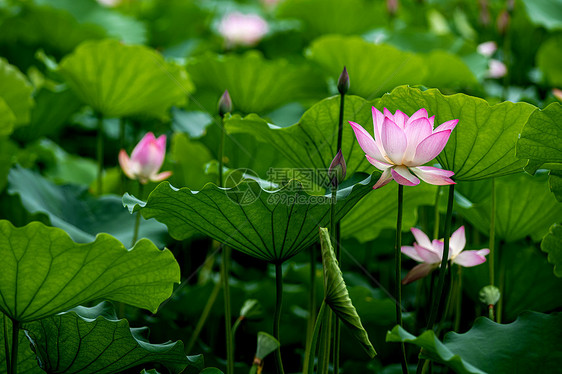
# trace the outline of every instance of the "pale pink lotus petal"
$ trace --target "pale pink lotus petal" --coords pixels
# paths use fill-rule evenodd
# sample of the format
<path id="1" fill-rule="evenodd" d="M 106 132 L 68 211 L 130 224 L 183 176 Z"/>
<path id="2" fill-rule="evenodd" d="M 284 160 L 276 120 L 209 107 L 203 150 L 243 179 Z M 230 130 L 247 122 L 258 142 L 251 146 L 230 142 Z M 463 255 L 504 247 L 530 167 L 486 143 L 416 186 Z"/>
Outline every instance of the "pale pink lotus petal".
<path id="1" fill-rule="evenodd" d="M 487 77 L 492 78 L 500 78 L 506 75 L 507 73 L 507 68 L 505 64 L 499 60 L 491 59 L 489 63 L 489 68 L 487 72 Z"/>
<path id="2" fill-rule="evenodd" d="M 123 171 L 126 176 L 132 179 L 136 179 L 133 173 L 131 173 L 131 168 L 130 161 L 129 157 L 124 149 L 121 149 L 118 156 L 119 163 Z"/>
<path id="3" fill-rule="evenodd" d="M 385 117 L 383 113 L 381 113 L 378 109 L 373 106 L 372 109 L 373 124 L 374 128 L 375 141 L 381 144 L 382 144 L 381 141 L 382 125 Z"/>
<path id="4" fill-rule="evenodd" d="M 410 162 L 409 166 L 415 166 L 422 165 L 434 159 L 443 150 L 446 145 L 451 133 L 451 129 L 432 134 L 419 143 L 416 149 L 415 156 Z"/>
<path id="5" fill-rule="evenodd" d="M 410 118 L 405 114 L 399 110 L 396 110 L 396 112 L 394 115 L 394 121 L 400 128 L 405 129 L 407 120 Z"/>
<path id="6" fill-rule="evenodd" d="M 238 44 L 241 45 L 250 46 L 255 44 L 267 34 L 269 30 L 269 25 L 263 18 L 256 14 L 243 14 L 239 12 L 233 12 L 224 16 L 220 23 L 218 28 L 219 32 L 224 38 L 228 44 L 234 45 Z"/>
<path id="7" fill-rule="evenodd" d="M 379 161 L 373 158 L 368 155 L 366 155 L 367 160 L 378 169 L 382 171 L 384 171 L 390 167 L 394 166 L 388 163 Z"/>
<path id="8" fill-rule="evenodd" d="M 394 116 L 387 108 L 383 108 L 383 113 L 385 117 L 390 119 L 394 121 Z"/>
<path id="9" fill-rule="evenodd" d="M 410 167 L 410 170 L 418 177 L 425 182 L 434 185 L 444 185 L 457 184 L 450 177 L 454 176 L 454 172 L 433 167 L 427 166 L 420 166 L 418 167 Z"/>
<path id="10" fill-rule="evenodd" d="M 444 242 L 441 240 L 437 239 L 433 239 L 432 242 L 431 248 L 432 248 L 434 252 L 438 254 L 440 261 L 441 261 L 443 255 L 444 249 Z M 450 258 L 450 254 L 449 252 L 449 256 Z"/>
<path id="11" fill-rule="evenodd" d="M 438 267 L 434 264 L 426 263 L 422 263 L 417 265 L 408 272 L 406 276 L 401 283 L 404 285 L 408 284 L 424 277 L 431 273 L 435 269 Z"/>
<path id="12" fill-rule="evenodd" d="M 385 158 L 381 153 L 375 141 L 371 135 L 360 125 L 352 121 L 348 121 L 352 127 L 354 131 L 355 135 L 362 150 L 368 155 L 373 158 L 382 162 L 386 162 Z"/>
<path id="13" fill-rule="evenodd" d="M 158 150 L 161 152 L 165 151 L 166 147 L 166 135 L 160 135 L 156 140 L 156 145 L 158 146 Z"/>
<path id="14" fill-rule="evenodd" d="M 153 142 L 155 141 L 155 137 L 153 133 L 152 132 L 148 132 L 135 147 L 132 152 L 131 155 L 131 159 L 135 160 L 139 158 L 139 154 L 142 154 L 146 152 L 146 148 Z"/>
<path id="15" fill-rule="evenodd" d="M 407 140 L 403 130 L 387 117 L 384 120 L 382 128 L 382 145 L 387 156 L 393 163 L 397 165 L 401 165 L 404 152 L 406 148 L 407 144 Z"/>
<path id="16" fill-rule="evenodd" d="M 414 236 L 414 237 L 419 245 L 429 249 L 430 248 L 432 248 L 432 244 L 430 240 L 426 234 L 421 230 L 417 228 L 413 227 L 410 230 Z"/>
<path id="17" fill-rule="evenodd" d="M 420 258 L 422 258 L 424 262 L 431 263 L 440 263 L 441 261 L 441 256 L 437 253 L 433 251 L 421 246 L 416 243 L 414 243 L 414 247 L 416 251 Z"/>
<path id="18" fill-rule="evenodd" d="M 150 180 L 154 182 L 158 182 L 164 180 L 168 178 L 172 175 L 172 171 L 164 171 L 166 172 L 162 172 L 151 177 Z"/>
<path id="19" fill-rule="evenodd" d="M 422 258 L 419 256 L 417 252 L 413 246 L 402 246 L 401 248 L 401 252 L 411 258 L 418 262 L 424 262 Z"/>
<path id="20" fill-rule="evenodd" d="M 404 166 L 397 166 L 391 169 L 392 176 L 394 180 L 395 179 L 397 183 L 407 186 L 414 186 L 419 184 L 420 180 L 408 170 L 408 168 Z"/>
<path id="21" fill-rule="evenodd" d="M 445 122 L 437 127 L 433 132 L 435 133 L 438 132 L 447 130 L 451 130 L 451 131 L 455 128 L 459 121 L 458 119 L 454 119 L 456 120 L 452 120 Z"/>
<path id="22" fill-rule="evenodd" d="M 490 57 L 494 54 L 497 49 L 497 44 L 493 41 L 490 41 L 479 44 L 477 47 L 477 52 L 482 55 L 486 57 Z"/>
<path id="23" fill-rule="evenodd" d="M 420 118 L 410 123 L 404 130 L 407 140 L 407 145 L 406 149 L 404 153 L 404 161 L 409 161 L 413 159 L 417 148 L 418 144 L 431 135 L 432 135 L 432 127 L 427 118 Z"/>
<path id="24" fill-rule="evenodd" d="M 486 260 L 485 254 L 486 256 L 489 252 L 489 249 L 487 252 L 483 250 L 467 250 L 469 251 L 464 251 L 457 255 L 453 260 L 453 262 L 461 266 L 470 267 L 478 265 L 484 263 Z"/>
<path id="25" fill-rule="evenodd" d="M 410 117 L 406 123 L 406 127 L 416 120 L 421 118 L 425 118 L 428 119 L 428 114 L 426 109 L 424 108 L 422 108 L 417 111 Z"/>
<path id="26" fill-rule="evenodd" d="M 391 169 L 389 168 L 384 171 L 381 176 L 377 182 L 374 186 L 373 189 L 377 189 L 389 183 L 393 178 L 391 173 Z"/>
<path id="27" fill-rule="evenodd" d="M 458 255 L 464 248 L 466 244 L 465 230 L 464 226 L 462 226 L 456 230 L 451 236 L 450 241 L 450 252 L 452 253 L 452 257 L 454 257 Z"/>

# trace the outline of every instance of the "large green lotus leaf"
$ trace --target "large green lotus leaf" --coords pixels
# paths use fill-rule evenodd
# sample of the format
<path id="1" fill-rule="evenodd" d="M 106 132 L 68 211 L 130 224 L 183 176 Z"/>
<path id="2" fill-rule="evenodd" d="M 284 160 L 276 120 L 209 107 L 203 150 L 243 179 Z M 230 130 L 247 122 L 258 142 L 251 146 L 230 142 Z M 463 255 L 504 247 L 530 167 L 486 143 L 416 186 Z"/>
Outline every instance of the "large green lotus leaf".
<path id="1" fill-rule="evenodd" d="M 273 191 L 265 190 L 255 180 L 244 180 L 235 187 L 224 189 L 208 183 L 201 191 L 193 191 L 187 188 L 178 189 L 165 182 L 160 183 L 149 196 L 146 203 L 139 202 L 126 194 L 123 200 L 130 210 L 140 210 L 145 218 L 153 218 L 167 225 L 171 236 L 179 240 L 184 239 L 194 228 L 207 235 L 242 252 L 260 259 L 276 263 L 284 261 L 298 253 L 318 240 L 318 227 L 327 225 L 330 219 L 331 194 L 323 195 L 310 195 L 300 181 L 292 180 L 280 189 Z M 339 190 L 336 207 L 336 219 L 340 220 L 357 202 L 371 190 L 376 180 L 373 176 L 369 176 L 360 182 Z"/>
<path id="2" fill-rule="evenodd" d="M 51 225 L 64 229 L 75 241 L 83 243 L 93 241 L 97 233 L 104 232 L 110 234 L 127 246 L 131 244 L 135 219 L 122 206 L 120 197 L 113 195 L 106 195 L 99 197 L 92 196 L 85 187 L 71 184 L 58 186 L 30 170 L 16 167 L 9 172 L 8 194 L 19 195 L 26 210 L 31 213 L 45 213 L 49 218 Z M 147 237 L 159 246 L 163 246 L 166 233 L 165 226 L 153 220 L 149 221 L 141 220 L 139 231 L 139 237 Z"/>
<path id="3" fill-rule="evenodd" d="M 382 188 L 377 190 L 363 198 L 354 208 L 342 221 L 342 238 L 354 237 L 361 242 L 366 242 L 376 238 L 384 228 L 396 228 L 396 215 L 398 200 L 398 183 L 392 183 Z M 417 223 L 417 217 L 418 207 L 422 205 L 432 205 L 435 199 L 437 187 L 426 183 L 423 183 L 418 186 L 404 188 L 404 211 L 402 227 L 403 231 L 407 231 Z"/>
<path id="4" fill-rule="evenodd" d="M 479 85 L 476 77 L 463 60 L 456 55 L 451 53 L 439 50 L 435 50 L 425 55 L 425 63 L 429 66 L 426 76 L 423 81 L 426 86 L 447 89 L 463 88 L 468 87 L 473 87 Z"/>
<path id="5" fill-rule="evenodd" d="M 558 103 L 553 103 L 542 110 L 536 109 L 531 115 L 523 128 L 519 139 L 517 143 L 516 152 L 517 156 L 523 159 L 530 159 L 525 169 L 532 174 L 540 167 L 544 168 L 551 169 L 549 181 L 551 190 L 555 195 L 558 201 L 562 202 L 562 181 L 561 177 L 562 163 L 562 106 Z"/>
<path id="6" fill-rule="evenodd" d="M 0 264 L 0 310 L 12 319 L 22 322 L 28 322 L 44 318 L 87 302 L 100 299 L 107 299 L 128 304 L 155 312 L 160 304 L 171 295 L 174 283 L 180 283 L 180 268 L 170 250 L 161 251 L 149 240 L 141 239 L 131 250 L 127 250 L 118 240 L 107 234 L 99 234 L 94 242 L 77 245 L 62 229 L 46 226 L 38 222 L 33 222 L 21 228 L 14 227 L 9 221 L 0 220 L 0 256 L 3 260 Z"/>
<path id="7" fill-rule="evenodd" d="M 427 67 L 421 55 L 401 51 L 389 45 L 376 45 L 356 36 L 349 37 L 339 36 L 325 36 L 314 41 L 308 51 L 308 57 L 323 66 L 329 76 L 337 79 L 345 65 L 349 73 L 351 83 L 349 92 L 370 99 L 375 98 L 401 84 L 420 84 L 427 75 Z"/>
<path id="8" fill-rule="evenodd" d="M 175 64 L 166 62 L 160 54 L 153 50 L 143 46 L 127 45 L 115 40 L 103 40 L 101 41 L 87 41 L 78 46 L 74 52 L 63 59 L 59 65 L 58 70 L 83 101 L 107 117 L 139 116 L 143 115 L 159 117 L 166 117 L 170 106 L 185 104 L 187 95 L 193 91 L 193 86 L 184 69 Z"/>
<path id="9" fill-rule="evenodd" d="M 515 157 L 515 145 L 520 131 L 535 107 L 526 103 L 504 102 L 491 106 L 485 100 L 463 94 L 444 95 L 434 88 L 424 91 L 414 88 L 402 86 L 383 96 L 378 106 L 387 108 L 393 112 L 398 109 L 410 116 L 420 108 L 426 108 L 430 116 L 435 114 L 435 125 L 458 118 L 459 122 L 452 132 L 449 140 L 444 150 L 437 158 L 443 169 L 455 171 L 454 180 L 459 181 L 484 179 L 514 173 L 521 170 L 525 162 Z"/>
<path id="10" fill-rule="evenodd" d="M 552 87 L 558 87 L 562 86 L 562 70 L 557 62 L 562 59 L 562 35 L 558 34 L 553 36 L 542 44 L 537 54 L 537 65 L 543 73 L 546 80 L 550 85 Z"/>
<path id="11" fill-rule="evenodd" d="M 268 122 L 253 114 L 243 118 L 237 115 L 231 117 L 225 123 L 226 128 L 229 133 L 250 133 L 260 141 L 273 146 L 290 161 L 292 168 L 317 169 L 321 174 L 327 170 L 336 153 L 340 102 L 339 96 L 334 96 L 320 101 L 307 110 L 297 124 L 285 128 L 281 128 L 268 124 Z M 371 106 L 369 102 L 357 96 L 346 96 L 345 99 L 342 150 L 346 162 L 348 176 L 358 171 L 367 171 L 372 169 L 356 140 L 352 128 L 346 121 L 352 120 L 362 124 L 368 128 L 368 122 L 372 123 Z"/>
<path id="12" fill-rule="evenodd" d="M 32 85 L 28 81 L 26 77 L 21 73 L 17 67 L 9 64 L 7 60 L 0 58 L 0 98 L 5 102 L 0 105 L 0 111 L 3 115 L 0 118 L 3 122 L 12 118 L 7 112 L 5 106 L 6 104 L 15 118 L 15 125 L 22 125 L 27 123 L 30 118 L 30 111 L 33 104 L 33 100 L 31 96 L 33 89 Z"/>
<path id="13" fill-rule="evenodd" d="M 61 129 L 69 118 L 73 114 L 81 108 L 83 104 L 76 96 L 76 94 L 69 88 L 52 90 L 46 87 L 42 87 L 35 95 L 35 105 L 31 113 L 30 122 L 27 126 L 19 127 L 14 135 L 17 139 L 28 142 L 41 138 L 45 136 L 54 135 Z"/>
<path id="14" fill-rule="evenodd" d="M 550 30 L 557 30 L 562 29 L 562 1 L 558 0 L 523 0 L 528 16 L 533 23 L 543 26 Z"/>
<path id="15" fill-rule="evenodd" d="M 254 51 L 241 55 L 218 56 L 211 54 L 206 54 L 190 60 L 186 67 L 201 95 L 212 96 L 214 105 L 223 91 L 228 90 L 232 100 L 234 110 L 245 113 L 259 113 L 263 114 L 284 104 L 298 100 L 324 97 L 325 89 L 322 77 L 309 66 L 292 64 L 285 60 L 267 60 L 261 55 Z"/>
<path id="16" fill-rule="evenodd" d="M 13 131 L 16 122 L 16 118 L 10 107 L 8 105 L 5 100 L 0 97 L 0 136 L 5 136 L 10 135 Z"/>
<path id="17" fill-rule="evenodd" d="M 428 330 L 424 332 L 418 337 L 414 336 L 398 325 L 391 330 L 387 332 L 386 339 L 387 342 L 398 342 L 411 343 L 423 349 L 420 358 L 428 359 L 443 364 L 452 369 L 459 374 L 487 374 L 462 358 L 461 356 L 452 351 L 437 338 L 432 330 Z"/>
<path id="18" fill-rule="evenodd" d="M 549 312 L 562 307 L 562 279 L 556 277 L 552 271 L 552 265 L 548 263 L 546 255 L 536 248 L 523 243 L 504 243 L 499 247 L 500 260 L 496 267 L 496 283 L 502 267 L 506 270 L 503 283 L 505 285 L 502 294 L 502 321 L 514 321 L 519 314 L 526 310 L 533 310 L 539 312 Z M 484 313 L 485 306 L 478 301 L 478 295 L 481 288 L 489 284 L 489 267 L 484 265 L 463 269 L 463 286 L 465 294 L 469 296 L 482 307 Z"/>
<path id="19" fill-rule="evenodd" d="M 376 356 L 376 352 L 370 341 L 367 333 L 362 324 L 356 309 L 353 305 L 337 259 L 330 240 L 330 236 L 328 229 L 320 227 L 320 239 L 322 254 L 322 260 L 324 272 L 325 298 L 326 303 L 346 326 L 350 329 L 353 336 L 360 342 L 362 347 L 371 359 Z"/>
<path id="20" fill-rule="evenodd" d="M 417 338 L 398 326 L 388 333 L 386 341 L 401 342 L 408 342 L 424 348 L 422 355 L 436 362 L 444 364 L 459 373 L 480 373 L 499 374 L 539 372 L 544 373 L 553 373 L 558 371 L 562 362 L 562 351 L 557 348 L 562 337 L 562 312 L 549 315 L 533 312 L 524 312 L 515 322 L 508 324 L 498 324 L 485 317 L 479 317 L 468 332 L 459 334 L 452 332 L 445 335 L 444 342 L 440 342 L 431 330 L 425 332 Z"/>
<path id="21" fill-rule="evenodd" d="M 147 340 L 148 328 L 131 328 L 127 319 L 117 319 L 109 303 L 103 302 L 93 307 L 89 308 L 79 306 L 69 311 L 23 325 L 37 354 L 42 369 L 49 373 L 117 373 L 147 363 L 158 363 L 166 367 L 170 373 L 176 374 L 181 372 L 189 366 L 196 366 L 200 371 L 203 367 L 203 356 L 185 356 L 183 343 L 179 341 L 160 344 L 152 344 Z"/>
<path id="22" fill-rule="evenodd" d="M 554 196 L 548 192 L 547 175 L 543 174 L 532 176 L 522 172 L 514 175 L 502 177 L 495 180 L 496 196 L 496 215 L 495 230 L 498 237 L 509 242 L 513 242 L 530 235 L 535 240 L 540 240 L 552 223 L 562 221 L 562 204 L 558 204 Z M 477 182 L 459 183 L 456 194 L 457 209 L 463 217 L 483 233 L 489 233 L 491 209 L 491 183 L 485 181 Z"/>
<path id="23" fill-rule="evenodd" d="M 25 334 L 24 330 L 19 330 L 18 361 L 18 372 L 22 373 L 37 374 L 44 374 L 44 371 L 40 369 L 37 363 L 36 356 L 30 346 L 30 343 Z M 5 352 L 5 343 L 7 342 L 11 350 L 12 338 L 12 325 L 10 319 L 5 317 L 4 313 L 0 313 L 0 353 L 0 372 L 5 373 L 7 365 Z M 8 332 L 8 334 L 5 338 L 4 331 Z"/>
<path id="24" fill-rule="evenodd" d="M 541 243 L 541 250 L 548 253 L 548 261 L 554 265 L 554 274 L 558 277 L 562 277 L 562 226 L 559 224 L 554 224 L 550 229 L 543 239 Z"/>
<path id="25" fill-rule="evenodd" d="M 80 1 L 68 0 L 34 0 L 35 4 L 42 6 L 47 6 L 70 13 L 80 25 L 94 25 L 103 30 L 107 36 L 127 43 L 142 44 L 146 43 L 146 30 L 144 25 L 139 21 L 122 13 L 109 9 L 103 6 L 94 0 L 84 0 Z"/>
<path id="26" fill-rule="evenodd" d="M 366 0 L 349 0 L 344 2 L 337 0 L 287 0 L 280 3 L 276 15 L 280 18 L 295 18 L 304 23 L 304 30 L 306 34 L 312 37 L 324 34 L 342 34 L 346 35 L 362 33 L 376 27 L 384 26 L 387 22 L 388 17 L 382 16 L 386 10 L 383 2 L 373 2 Z"/>

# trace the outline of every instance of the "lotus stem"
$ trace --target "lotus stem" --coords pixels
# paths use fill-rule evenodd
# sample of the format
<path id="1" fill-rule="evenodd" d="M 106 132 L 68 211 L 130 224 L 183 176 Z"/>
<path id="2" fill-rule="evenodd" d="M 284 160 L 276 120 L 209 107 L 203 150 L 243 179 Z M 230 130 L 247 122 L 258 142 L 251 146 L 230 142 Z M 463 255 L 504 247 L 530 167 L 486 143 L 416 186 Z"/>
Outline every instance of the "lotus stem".
<path id="1" fill-rule="evenodd" d="M 97 140 L 97 147 L 96 151 L 97 155 L 98 170 L 97 177 L 97 195 L 100 196 L 102 195 L 103 183 L 102 176 L 104 167 L 103 162 L 104 164 L 104 138 L 103 134 L 104 130 L 103 119 L 103 115 L 99 112 L 97 118 L 98 119 Z"/>
<path id="2" fill-rule="evenodd" d="M 439 275 L 436 292 L 433 297 L 433 303 L 427 327 L 427 329 L 432 329 L 435 323 L 440 305 L 440 300 L 442 296 L 443 289 L 447 267 L 447 263 L 449 255 L 449 246 L 452 222 L 452 214 L 454 198 L 454 184 L 449 186 L 449 192 L 445 225 L 443 257 L 442 256 L 441 266 L 439 270 Z"/>
<path id="3" fill-rule="evenodd" d="M 439 203 L 440 198 L 441 186 L 437 186 L 436 197 L 435 195 L 434 212 L 434 233 L 433 238 L 435 239 L 439 239 L 440 220 Z"/>
<path id="4" fill-rule="evenodd" d="M 122 117 L 119 120 L 119 148 L 124 150 L 125 146 L 125 121 Z M 125 192 L 126 177 L 124 173 L 122 168 L 119 168 L 120 174 L 121 194 L 124 194 Z"/>
<path id="5" fill-rule="evenodd" d="M 307 326 L 307 332 L 306 347 L 308 352 L 310 348 L 309 344 L 312 342 L 314 331 L 316 323 L 316 289 L 315 285 L 316 273 L 316 266 L 315 245 L 310 246 L 310 276 L 309 299 L 309 314 Z"/>
<path id="6" fill-rule="evenodd" d="M 5 351 L 6 365 L 6 372 L 10 372 L 11 368 L 10 351 L 10 347 L 8 337 L 8 318 L 5 314 L 3 317 L 3 324 L 4 344 Z"/>
<path id="7" fill-rule="evenodd" d="M 303 368 L 303 374 L 314 374 L 314 365 L 316 349 L 321 326 L 323 321 L 326 310 L 326 305 L 325 301 L 323 301 L 317 316 L 310 342 L 309 342 L 307 351 L 306 352 L 305 360 Z"/>
<path id="8" fill-rule="evenodd" d="M 221 283 L 220 281 L 215 284 L 200 317 L 192 334 L 185 350 L 186 354 L 190 354 L 206 322 L 214 304 L 218 296 L 219 292 L 221 288 Z"/>
<path id="9" fill-rule="evenodd" d="M 136 214 L 134 228 L 133 236 L 131 246 L 132 247 L 134 246 L 138 238 L 139 228 L 140 224 L 140 220 L 141 214 L 139 210 Z M 144 185 L 141 183 L 139 183 L 138 194 L 140 199 L 144 198 L 143 197 L 144 189 Z"/>
<path id="10" fill-rule="evenodd" d="M 490 277 L 490 285 L 495 285 L 495 279 L 494 275 L 495 267 L 495 227 L 496 205 L 495 178 L 492 178 L 491 204 L 490 228 L 489 241 L 489 245 L 490 253 L 488 257 L 488 261 Z"/>
<path id="11" fill-rule="evenodd" d="M 280 328 L 281 311 L 282 305 L 283 284 L 282 267 L 281 263 L 275 263 L 276 279 L 276 307 L 275 311 L 274 318 L 273 334 L 274 338 L 281 342 L 279 334 Z M 284 374 L 284 371 L 281 356 L 281 344 L 276 351 L 276 356 L 277 374 Z"/>
<path id="12" fill-rule="evenodd" d="M 403 326 L 401 304 L 401 243 L 402 227 L 403 205 L 403 185 L 399 184 L 398 187 L 398 196 L 397 219 L 395 247 L 395 286 L 396 308 L 396 323 L 401 326 Z M 405 349 L 405 345 L 402 341 L 401 346 L 401 359 L 402 373 L 407 374 L 408 372 L 407 361 Z"/>
<path id="13" fill-rule="evenodd" d="M 19 337 L 19 333 L 20 325 L 18 321 L 12 319 L 12 339 L 11 362 L 11 366 L 9 374 L 17 374 L 18 359 Z M 3 318 L 7 318 L 6 316 Z"/>

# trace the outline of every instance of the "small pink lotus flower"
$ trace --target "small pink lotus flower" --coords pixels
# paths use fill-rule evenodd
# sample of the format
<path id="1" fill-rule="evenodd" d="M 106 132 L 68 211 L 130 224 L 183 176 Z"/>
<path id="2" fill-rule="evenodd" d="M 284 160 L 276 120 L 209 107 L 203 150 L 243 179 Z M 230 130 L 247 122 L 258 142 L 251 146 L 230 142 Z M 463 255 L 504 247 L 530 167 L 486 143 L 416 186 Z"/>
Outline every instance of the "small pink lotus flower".
<path id="1" fill-rule="evenodd" d="M 134 148 L 130 159 L 123 148 L 119 154 L 119 162 L 124 174 L 131 179 L 138 179 L 141 184 L 145 184 L 149 181 L 157 182 L 168 178 L 173 172 L 167 171 L 157 174 L 164 160 L 166 149 L 166 136 L 162 135 L 156 139 L 152 132 L 148 132 Z"/>
<path id="2" fill-rule="evenodd" d="M 506 65 L 502 62 L 498 60 L 492 58 L 489 62 L 489 67 L 487 72 L 486 75 L 488 78 L 496 78 L 494 79 L 500 78 L 506 75 L 507 73 L 507 69 Z"/>
<path id="3" fill-rule="evenodd" d="M 477 52 L 482 55 L 486 57 L 490 57 L 495 53 L 497 49 L 497 45 L 495 41 L 488 41 L 483 43 L 482 43 L 477 46 Z"/>
<path id="4" fill-rule="evenodd" d="M 266 35 L 269 30 L 268 23 L 263 18 L 256 14 L 243 14 L 239 12 L 232 12 L 223 17 L 221 21 L 218 29 L 220 33 L 225 39 L 228 45 L 239 45 L 250 46 L 254 45 Z"/>
<path id="5" fill-rule="evenodd" d="M 384 113 L 372 107 L 375 139 L 359 124 L 349 121 L 354 131 L 359 144 L 370 163 L 383 172 L 373 189 L 380 188 L 394 179 L 397 183 L 407 186 L 414 186 L 419 184 L 421 179 L 427 183 L 435 185 L 447 185 L 456 183 L 449 177 L 454 176 L 454 172 L 422 165 L 434 159 L 444 148 L 452 131 L 458 122 L 457 119 L 448 121 L 433 129 L 434 116 L 428 118 L 428 112 L 423 108 L 418 110 L 410 117 L 398 110 L 394 115 L 384 107 Z"/>
<path id="6" fill-rule="evenodd" d="M 443 240 L 436 240 L 430 241 L 427 235 L 417 228 L 410 228 L 416 240 L 413 246 L 402 246 L 400 252 L 421 263 L 411 270 L 402 281 L 402 284 L 407 284 L 426 276 L 432 271 L 440 266 L 443 256 L 444 245 Z M 451 262 L 464 267 L 471 267 L 482 264 L 486 261 L 486 255 L 490 254 L 490 249 L 471 250 L 463 251 L 466 244 L 465 230 L 463 225 L 451 235 L 449 246 L 449 254 L 448 258 Z"/>

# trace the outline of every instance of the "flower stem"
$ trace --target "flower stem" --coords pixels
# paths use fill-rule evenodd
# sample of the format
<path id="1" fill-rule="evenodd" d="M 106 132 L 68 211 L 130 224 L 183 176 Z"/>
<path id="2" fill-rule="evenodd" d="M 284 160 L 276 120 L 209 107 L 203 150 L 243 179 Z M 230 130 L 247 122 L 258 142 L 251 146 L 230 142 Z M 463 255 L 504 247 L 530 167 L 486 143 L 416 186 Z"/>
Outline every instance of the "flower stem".
<path id="1" fill-rule="evenodd" d="M 283 283 L 282 270 L 281 263 L 275 263 L 276 279 L 276 307 L 274 317 L 273 336 L 280 342 L 279 332 L 280 330 L 280 324 L 282 303 Z M 284 374 L 283 364 L 281 358 L 281 346 L 276 351 L 276 356 L 277 374 Z"/>
<path id="2" fill-rule="evenodd" d="M 308 343 L 308 347 L 305 358 L 303 369 L 303 374 L 314 374 L 314 366 L 315 356 L 320 329 L 323 321 L 326 310 L 326 305 L 325 301 L 323 301 L 317 316 L 312 335 L 310 342 Z"/>
<path id="3" fill-rule="evenodd" d="M 132 248 L 135 244 L 138 238 L 138 234 L 139 230 L 141 214 L 139 210 L 136 214 L 135 221 L 133 236 L 131 246 Z M 141 183 L 139 183 L 139 187 L 138 191 L 139 199 L 143 199 L 144 185 Z"/>
<path id="4" fill-rule="evenodd" d="M 495 227 L 496 205 L 495 178 L 492 178 L 491 204 L 490 228 L 489 241 L 489 245 L 490 253 L 488 257 L 489 270 L 490 276 L 490 285 L 495 285 L 495 280 L 494 273 L 495 267 L 494 263 L 495 257 Z"/>
<path id="5" fill-rule="evenodd" d="M 402 326 L 403 322 L 402 323 L 401 286 L 401 243 L 402 227 L 403 205 L 403 185 L 399 184 L 398 187 L 398 196 L 397 219 L 395 249 L 395 287 L 396 309 L 396 324 Z M 401 346 L 401 359 L 402 371 L 404 374 L 408 373 L 406 354 L 405 349 L 405 345 L 402 341 Z"/>
<path id="6" fill-rule="evenodd" d="M 310 247 L 310 270 L 309 303 L 309 314 L 307 326 L 307 341 L 306 351 L 309 352 L 312 341 L 316 323 L 316 289 L 315 285 L 316 273 L 316 256 L 315 250 L 316 246 L 314 245 Z"/>
<path id="7" fill-rule="evenodd" d="M 221 131 L 219 144 L 218 155 L 218 175 L 219 187 L 224 187 L 223 173 L 224 157 L 225 130 L 224 125 L 223 119 L 222 117 L 220 121 Z"/>
<path id="8" fill-rule="evenodd" d="M 437 190 L 435 198 L 434 209 L 434 233 L 433 238 L 435 239 L 439 239 L 440 220 L 439 203 L 440 198 L 441 186 L 437 186 Z"/>
<path id="9" fill-rule="evenodd" d="M 213 306 L 218 296 L 222 284 L 220 281 L 215 284 L 200 317 L 192 334 L 185 350 L 186 354 L 190 354 L 209 316 Z"/>
<path id="10" fill-rule="evenodd" d="M 456 295 L 455 314 L 454 331 L 459 331 L 462 309 L 462 268 L 461 266 L 457 266 L 457 276 L 458 278 L 456 286 Z"/>
<path id="11" fill-rule="evenodd" d="M 441 264 L 439 271 L 439 275 L 436 292 L 433 298 L 433 302 L 427 327 L 427 329 L 432 329 L 435 323 L 439 308 L 442 295 L 449 253 L 449 246 L 451 231 L 451 225 L 454 196 L 454 184 L 449 186 L 449 192 L 447 209 L 445 225 L 443 254 Z"/>
<path id="12" fill-rule="evenodd" d="M 18 355 L 19 341 L 19 333 L 20 325 L 18 321 L 12 319 L 12 338 L 11 363 L 11 369 L 9 374 L 17 374 Z M 3 318 L 7 318 L 6 316 Z"/>
<path id="13" fill-rule="evenodd" d="M 125 121 L 122 117 L 119 120 L 119 148 L 124 150 L 125 146 Z M 126 177 L 124 173 L 122 168 L 119 168 L 120 178 L 120 190 L 121 194 L 124 194 L 125 192 Z"/>
<path id="14" fill-rule="evenodd" d="M 12 371 L 11 370 L 10 349 L 10 347 L 8 337 L 9 337 L 8 332 L 8 317 L 5 315 L 3 315 L 3 324 L 4 344 L 5 351 L 6 365 L 6 372 Z"/>
<path id="15" fill-rule="evenodd" d="M 98 113 L 97 118 L 97 127 L 98 125 L 97 134 L 97 150 L 96 148 L 98 166 L 97 181 L 97 195 L 100 196 L 102 195 L 103 184 L 102 177 L 104 167 L 103 163 L 104 159 L 104 138 L 103 131 L 104 133 L 103 119 L 103 115 L 100 113 Z"/>
<path id="16" fill-rule="evenodd" d="M 343 132 L 343 120 L 344 114 L 345 98 L 345 94 L 341 94 L 340 97 L 340 107 L 339 116 L 338 129 L 337 146 L 335 151 L 336 153 L 340 150 L 342 146 Z"/>

